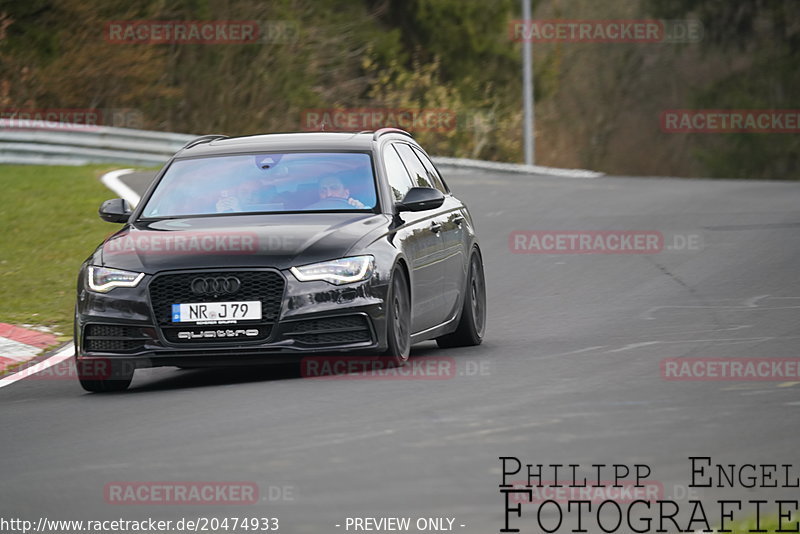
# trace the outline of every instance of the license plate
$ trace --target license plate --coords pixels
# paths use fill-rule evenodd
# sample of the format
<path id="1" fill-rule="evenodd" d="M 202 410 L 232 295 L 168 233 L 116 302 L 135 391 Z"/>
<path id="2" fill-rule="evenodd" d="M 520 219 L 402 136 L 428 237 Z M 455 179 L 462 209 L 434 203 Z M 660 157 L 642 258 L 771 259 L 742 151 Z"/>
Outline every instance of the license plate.
<path id="1" fill-rule="evenodd" d="M 244 301 L 242 302 L 226 302 L 194 303 L 172 304 L 172 322 L 190 322 L 213 321 L 246 320 L 258 320 L 262 318 L 261 301 Z"/>

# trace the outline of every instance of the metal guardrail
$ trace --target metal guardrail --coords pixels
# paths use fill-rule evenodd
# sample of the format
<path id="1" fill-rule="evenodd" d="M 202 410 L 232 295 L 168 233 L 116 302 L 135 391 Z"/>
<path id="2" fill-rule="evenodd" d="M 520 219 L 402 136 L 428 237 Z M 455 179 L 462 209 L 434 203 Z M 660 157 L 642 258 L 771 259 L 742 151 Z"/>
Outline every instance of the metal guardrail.
<path id="1" fill-rule="evenodd" d="M 161 166 L 189 141 L 198 137 L 193 135 L 139 130 L 105 126 L 89 126 L 80 124 L 52 123 L 48 125 L 26 125 L 25 121 L 9 119 L 0 119 L 0 164 L 75 165 L 83 165 L 91 163 L 114 163 L 137 166 Z M 482 170 L 544 175 L 572 178 L 595 178 L 604 174 L 593 171 L 557 168 L 444 157 L 433 157 L 434 163 L 441 165 Z"/>
<path id="2" fill-rule="evenodd" d="M 552 176 L 566 178 L 596 178 L 606 175 L 601 172 L 579 169 L 566 169 L 543 166 L 489 161 L 459 158 L 441 157 L 431 157 L 436 165 L 481 170 Z"/>
<path id="3" fill-rule="evenodd" d="M 26 125 L 24 121 L 9 119 L 0 119 L 0 163 L 16 164 L 65 165 L 82 165 L 90 163 L 117 163 L 141 166 L 160 166 L 187 142 L 197 136 L 191 135 L 137 130 L 105 126 L 90 126 L 79 124 L 53 123 L 51 127 Z"/>

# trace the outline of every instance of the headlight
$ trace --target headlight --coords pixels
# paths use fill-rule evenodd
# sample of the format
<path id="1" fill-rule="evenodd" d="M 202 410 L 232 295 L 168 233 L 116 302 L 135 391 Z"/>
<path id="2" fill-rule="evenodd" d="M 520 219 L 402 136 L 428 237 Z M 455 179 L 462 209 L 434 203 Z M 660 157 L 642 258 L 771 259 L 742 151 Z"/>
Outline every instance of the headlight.
<path id="1" fill-rule="evenodd" d="M 116 269 L 93 266 L 88 267 L 88 285 L 91 290 L 96 292 L 105 293 L 117 287 L 135 287 L 141 280 L 144 276 L 144 273 L 138 273 Z"/>
<path id="2" fill-rule="evenodd" d="M 371 276 L 374 269 L 374 257 L 367 255 L 339 259 L 291 268 L 292 273 L 300 282 L 311 281 L 325 281 L 337 285 L 366 280 Z"/>

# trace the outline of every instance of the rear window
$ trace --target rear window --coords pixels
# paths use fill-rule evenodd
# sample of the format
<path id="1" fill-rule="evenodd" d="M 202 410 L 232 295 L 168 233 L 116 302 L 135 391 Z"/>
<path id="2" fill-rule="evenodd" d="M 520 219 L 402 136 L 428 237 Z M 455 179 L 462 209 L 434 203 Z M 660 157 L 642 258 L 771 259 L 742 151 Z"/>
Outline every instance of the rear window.
<path id="1" fill-rule="evenodd" d="M 153 218 L 195 216 L 225 213 L 233 214 L 250 213 L 347 211 L 372 210 L 376 207 L 377 199 L 371 156 L 366 153 L 305 152 L 301 153 L 267 153 L 209 157 L 173 161 L 142 211 L 142 218 Z"/>

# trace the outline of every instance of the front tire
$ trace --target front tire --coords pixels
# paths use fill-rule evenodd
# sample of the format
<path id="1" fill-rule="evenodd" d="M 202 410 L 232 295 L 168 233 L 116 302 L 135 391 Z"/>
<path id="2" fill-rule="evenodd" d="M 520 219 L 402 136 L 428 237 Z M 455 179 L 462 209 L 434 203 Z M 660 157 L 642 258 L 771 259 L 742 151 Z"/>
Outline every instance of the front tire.
<path id="1" fill-rule="evenodd" d="M 81 361 L 79 360 L 75 362 L 79 381 L 84 390 L 95 393 L 112 392 L 124 391 L 128 388 L 134 375 L 135 368 L 131 363 L 108 360 Z"/>
<path id="2" fill-rule="evenodd" d="M 481 255 L 476 248 L 472 253 L 461 316 L 457 329 L 453 333 L 442 336 L 436 339 L 439 348 L 445 348 L 469 346 L 475 346 L 481 344 L 485 333 L 486 309 L 485 279 Z"/>
<path id="3" fill-rule="evenodd" d="M 387 332 L 387 341 L 388 347 L 384 355 L 394 366 L 402 366 L 407 362 L 410 354 L 411 341 L 410 337 L 411 313 L 409 290 L 407 278 L 402 268 L 396 268 L 393 274 L 386 304 Z"/>

